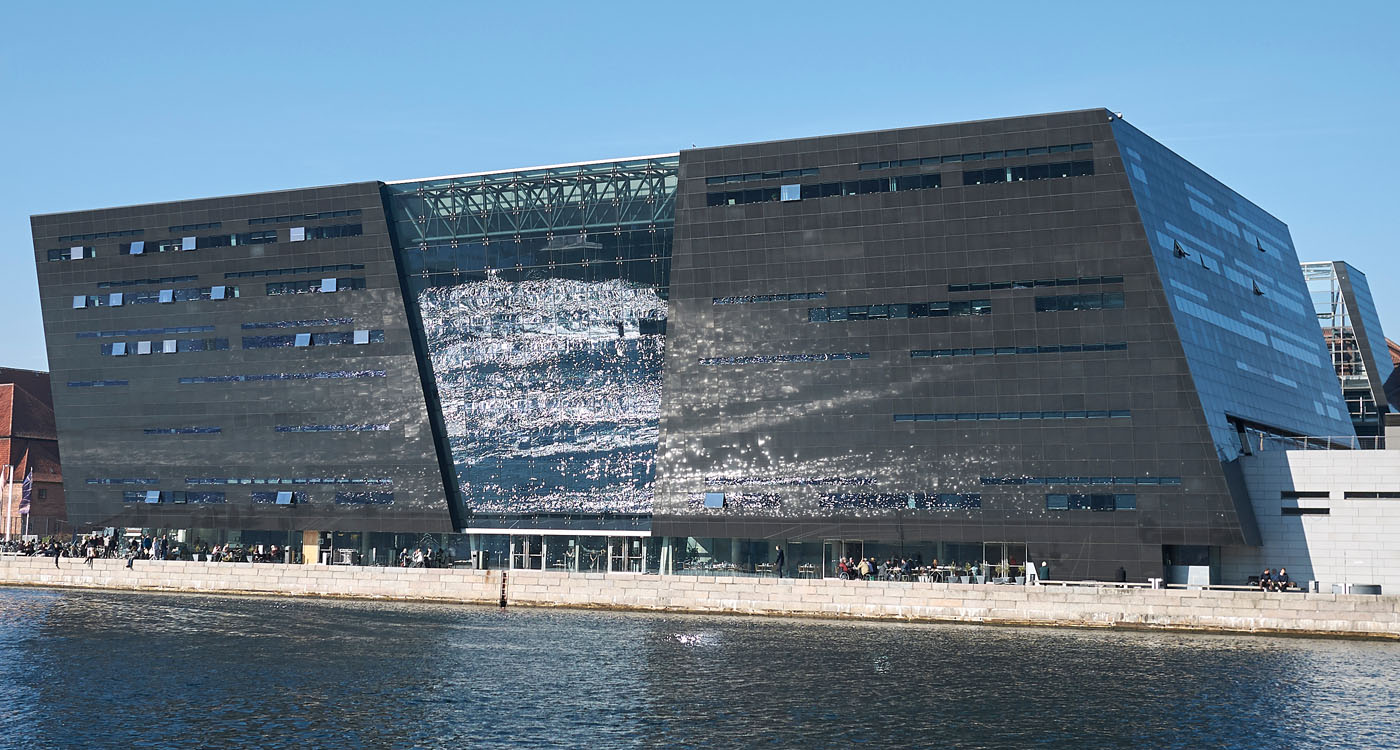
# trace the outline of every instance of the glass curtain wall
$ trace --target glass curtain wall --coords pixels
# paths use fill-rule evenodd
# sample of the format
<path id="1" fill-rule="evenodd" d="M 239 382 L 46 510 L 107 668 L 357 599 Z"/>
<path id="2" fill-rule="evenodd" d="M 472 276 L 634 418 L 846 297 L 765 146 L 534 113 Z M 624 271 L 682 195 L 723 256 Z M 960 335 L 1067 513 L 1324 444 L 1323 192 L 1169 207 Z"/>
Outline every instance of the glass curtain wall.
<path id="1" fill-rule="evenodd" d="M 387 184 L 387 205 L 409 294 L 414 296 L 436 386 L 460 495 L 457 517 L 473 528 L 636 530 L 649 529 L 658 430 L 678 159 L 677 155 Z M 631 566 L 633 549 L 601 552 Z M 590 566 L 589 553 L 581 552 L 580 568 Z"/>

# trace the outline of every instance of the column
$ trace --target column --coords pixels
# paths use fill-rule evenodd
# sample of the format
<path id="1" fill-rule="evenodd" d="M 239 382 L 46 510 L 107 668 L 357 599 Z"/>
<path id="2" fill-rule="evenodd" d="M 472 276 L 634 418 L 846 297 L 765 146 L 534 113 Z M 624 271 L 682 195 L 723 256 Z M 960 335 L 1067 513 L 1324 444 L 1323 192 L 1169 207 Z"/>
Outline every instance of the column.
<path id="1" fill-rule="evenodd" d="M 320 548 L 319 537 L 319 531 L 311 530 L 304 530 L 302 533 L 302 555 L 304 564 L 315 564 L 319 562 L 319 552 Z"/>

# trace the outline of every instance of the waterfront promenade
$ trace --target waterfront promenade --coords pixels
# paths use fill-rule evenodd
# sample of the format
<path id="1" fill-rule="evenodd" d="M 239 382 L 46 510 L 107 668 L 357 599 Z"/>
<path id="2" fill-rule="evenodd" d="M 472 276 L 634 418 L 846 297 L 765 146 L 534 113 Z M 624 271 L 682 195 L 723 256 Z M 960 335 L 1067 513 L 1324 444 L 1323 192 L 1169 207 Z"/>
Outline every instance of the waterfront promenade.
<path id="1" fill-rule="evenodd" d="M 1400 639 L 1400 596 L 1384 596 L 1185 589 L 1158 590 L 1112 586 L 1026 586 L 708 576 L 672 576 L 446 568 L 395 568 L 139 560 L 131 570 L 120 560 L 96 560 L 91 568 L 78 559 L 64 558 L 56 569 L 52 558 L 0 557 L 0 585 L 144 591 L 381 599 L 512 606 L 598 608 L 623 610 L 1021 625 L 1267 633 Z"/>

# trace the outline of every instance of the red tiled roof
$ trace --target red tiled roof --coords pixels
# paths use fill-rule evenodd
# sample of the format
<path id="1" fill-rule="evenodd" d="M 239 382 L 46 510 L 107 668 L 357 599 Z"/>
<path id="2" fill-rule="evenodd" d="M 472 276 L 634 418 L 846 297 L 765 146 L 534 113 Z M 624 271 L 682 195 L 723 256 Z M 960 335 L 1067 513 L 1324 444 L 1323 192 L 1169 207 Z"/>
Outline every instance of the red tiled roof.
<path id="1" fill-rule="evenodd" d="M 52 407 L 30 393 L 22 386 L 14 384 L 0 384 L 0 437 L 19 437 L 43 440 L 56 440 L 56 427 Z"/>
<path id="2" fill-rule="evenodd" d="M 1400 345 L 1393 341 L 1387 338 L 1386 341 L 1393 363 L 1400 367 Z"/>

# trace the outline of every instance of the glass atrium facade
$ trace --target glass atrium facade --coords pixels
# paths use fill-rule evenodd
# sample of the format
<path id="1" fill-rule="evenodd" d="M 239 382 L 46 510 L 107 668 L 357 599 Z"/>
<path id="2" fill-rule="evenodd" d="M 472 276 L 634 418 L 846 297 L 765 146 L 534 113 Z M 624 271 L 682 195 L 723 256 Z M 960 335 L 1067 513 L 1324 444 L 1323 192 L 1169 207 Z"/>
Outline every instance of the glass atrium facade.
<path id="1" fill-rule="evenodd" d="M 454 508 L 459 527 L 643 530 L 649 527 L 657 442 L 678 157 L 673 155 L 387 184 L 385 191 L 390 229 L 396 243 L 414 324 L 422 330 L 456 478 Z"/>

